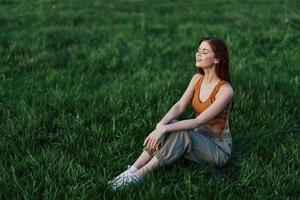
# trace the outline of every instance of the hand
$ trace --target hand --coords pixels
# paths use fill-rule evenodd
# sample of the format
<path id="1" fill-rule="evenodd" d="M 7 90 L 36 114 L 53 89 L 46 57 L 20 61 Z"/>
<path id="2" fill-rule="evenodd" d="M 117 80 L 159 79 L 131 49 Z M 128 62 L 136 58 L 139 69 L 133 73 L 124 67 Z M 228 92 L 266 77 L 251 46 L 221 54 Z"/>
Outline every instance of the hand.
<path id="1" fill-rule="evenodd" d="M 161 144 L 162 145 L 164 137 L 164 132 L 160 129 L 156 129 L 150 133 L 146 138 L 144 141 L 143 146 L 147 145 L 148 148 L 152 149 L 156 148 L 157 150 Z"/>
<path id="2" fill-rule="evenodd" d="M 162 146 L 163 146 L 164 140 L 165 139 L 165 135 L 164 134 L 162 138 L 161 136 L 161 138 L 157 143 L 155 147 L 156 151 L 157 150 Z"/>

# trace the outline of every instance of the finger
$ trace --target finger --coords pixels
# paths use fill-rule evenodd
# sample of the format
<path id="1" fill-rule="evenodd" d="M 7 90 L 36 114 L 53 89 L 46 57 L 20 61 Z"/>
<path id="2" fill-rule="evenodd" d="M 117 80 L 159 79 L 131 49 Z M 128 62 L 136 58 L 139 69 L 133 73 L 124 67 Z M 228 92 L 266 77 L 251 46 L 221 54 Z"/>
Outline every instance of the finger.
<path id="1" fill-rule="evenodd" d="M 152 149 L 153 139 L 154 138 L 150 138 L 149 144 L 149 148 Z"/>
<path id="2" fill-rule="evenodd" d="M 155 147 L 156 150 L 158 150 L 160 146 L 159 147 L 159 142 Z"/>
<path id="3" fill-rule="evenodd" d="M 151 147 L 152 138 L 151 137 L 148 139 L 147 146 L 148 148 L 152 148 Z"/>
<path id="4" fill-rule="evenodd" d="M 147 144 L 148 148 L 152 149 L 151 148 L 152 138 L 150 137 Z"/>
<path id="5" fill-rule="evenodd" d="M 148 135 L 144 141 L 143 146 L 145 146 L 149 138 Z"/>
<path id="6" fill-rule="evenodd" d="M 158 141 L 156 147 L 158 150 L 162 145 L 162 139 Z"/>
<path id="7" fill-rule="evenodd" d="M 157 140 L 155 139 L 152 144 L 152 148 L 154 149 L 157 143 Z"/>
<path id="8" fill-rule="evenodd" d="M 150 148 L 153 149 L 154 139 L 153 138 L 151 139 Z"/>
<path id="9" fill-rule="evenodd" d="M 149 135 L 146 139 L 145 144 L 146 146 L 148 144 L 151 138 Z"/>

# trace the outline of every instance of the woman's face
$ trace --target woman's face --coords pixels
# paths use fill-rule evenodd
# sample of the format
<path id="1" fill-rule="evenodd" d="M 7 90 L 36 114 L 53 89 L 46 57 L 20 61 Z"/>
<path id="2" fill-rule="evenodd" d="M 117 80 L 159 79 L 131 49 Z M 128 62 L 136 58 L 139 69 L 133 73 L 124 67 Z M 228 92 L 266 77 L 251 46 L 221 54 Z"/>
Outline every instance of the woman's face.
<path id="1" fill-rule="evenodd" d="M 198 51 L 196 53 L 196 67 L 204 68 L 211 67 L 218 62 L 218 59 L 215 58 L 215 55 L 208 42 L 204 41 L 203 40 L 198 48 Z"/>

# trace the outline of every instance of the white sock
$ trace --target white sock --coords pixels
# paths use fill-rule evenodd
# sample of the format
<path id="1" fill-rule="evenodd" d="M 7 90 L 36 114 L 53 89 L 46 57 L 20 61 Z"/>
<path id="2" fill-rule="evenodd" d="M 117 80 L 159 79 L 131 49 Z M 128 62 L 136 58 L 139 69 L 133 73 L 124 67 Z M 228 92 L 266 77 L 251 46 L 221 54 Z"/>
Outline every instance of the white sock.
<path id="1" fill-rule="evenodd" d="M 133 165 L 129 168 L 129 170 L 132 174 L 133 173 L 137 171 L 139 169 L 137 168 Z"/>

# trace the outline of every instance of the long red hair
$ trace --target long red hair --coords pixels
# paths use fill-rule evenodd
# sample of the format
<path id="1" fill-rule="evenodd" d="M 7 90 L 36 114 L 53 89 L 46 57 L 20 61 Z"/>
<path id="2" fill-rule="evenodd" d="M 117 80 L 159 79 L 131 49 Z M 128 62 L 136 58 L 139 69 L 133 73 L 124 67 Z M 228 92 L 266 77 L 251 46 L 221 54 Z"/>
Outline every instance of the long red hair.
<path id="1" fill-rule="evenodd" d="M 216 64 L 215 71 L 216 69 L 216 73 L 219 79 L 229 82 L 231 84 L 230 76 L 229 71 L 229 56 L 227 48 L 225 43 L 220 39 L 215 38 L 211 37 L 207 37 L 199 40 L 199 45 L 204 41 L 208 42 L 208 43 L 212 49 L 215 55 L 215 57 L 220 61 Z M 235 102 L 235 97 L 233 97 L 231 108 L 231 110 L 233 109 Z M 201 73 L 203 75 L 205 74 L 203 69 L 199 68 L 198 67 L 199 73 Z"/>

